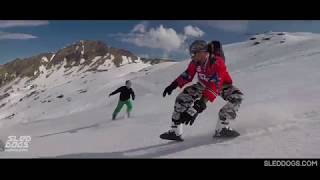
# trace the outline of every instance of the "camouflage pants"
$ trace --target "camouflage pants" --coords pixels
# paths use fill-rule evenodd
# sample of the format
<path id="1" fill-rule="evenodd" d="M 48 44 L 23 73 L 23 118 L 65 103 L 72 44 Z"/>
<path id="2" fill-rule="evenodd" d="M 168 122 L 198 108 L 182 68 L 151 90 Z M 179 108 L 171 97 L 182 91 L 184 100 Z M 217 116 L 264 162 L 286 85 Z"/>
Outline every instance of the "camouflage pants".
<path id="1" fill-rule="evenodd" d="M 180 114 L 186 111 L 193 105 L 194 101 L 200 98 L 201 98 L 204 88 L 201 84 L 197 83 L 187 87 L 183 90 L 183 92 L 178 95 L 175 101 L 174 110 L 172 117 L 173 126 L 176 125 L 180 125 Z"/>
<path id="2" fill-rule="evenodd" d="M 218 130 L 222 130 L 220 129 L 229 125 L 229 120 L 233 120 L 235 119 L 237 115 L 237 111 L 239 110 L 241 102 L 242 102 L 243 98 L 243 93 L 236 87 L 232 85 L 231 85 L 221 91 L 220 95 L 227 103 L 220 109 L 219 114 L 219 120 L 218 120 L 216 129 Z"/>
<path id="3" fill-rule="evenodd" d="M 221 91 L 220 95 L 226 102 L 227 100 L 227 104 L 222 107 L 219 112 L 219 115 L 218 128 L 226 126 L 229 124 L 229 120 L 233 120 L 236 118 L 236 114 L 239 108 L 242 101 L 242 95 L 243 95 L 240 90 L 236 87 L 232 85 L 226 88 L 225 88 Z M 180 115 L 193 105 L 194 101 L 200 98 L 201 98 L 204 88 L 201 84 L 197 83 L 187 87 L 183 90 L 183 92 L 178 95 L 175 101 L 174 110 L 173 114 L 172 115 L 172 126 L 175 127 L 181 124 L 180 121 Z"/>

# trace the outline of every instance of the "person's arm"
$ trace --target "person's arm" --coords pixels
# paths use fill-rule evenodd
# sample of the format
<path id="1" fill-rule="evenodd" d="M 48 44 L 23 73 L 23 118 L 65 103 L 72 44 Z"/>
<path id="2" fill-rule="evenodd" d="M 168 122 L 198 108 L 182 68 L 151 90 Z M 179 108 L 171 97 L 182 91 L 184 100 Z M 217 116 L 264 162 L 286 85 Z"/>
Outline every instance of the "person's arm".
<path id="1" fill-rule="evenodd" d="M 227 70 L 226 69 L 223 83 L 223 85 L 227 84 L 228 85 L 232 85 L 233 82 L 231 77 Z"/>
<path id="2" fill-rule="evenodd" d="M 166 94 L 170 95 L 174 89 L 175 89 L 179 86 L 181 88 L 186 84 L 192 81 L 194 77 L 196 72 L 196 68 L 195 64 L 191 61 L 188 66 L 187 70 L 185 71 L 176 78 L 170 85 L 166 87 L 163 93 L 163 97 L 167 96 L 166 95 Z"/>
<path id="3" fill-rule="evenodd" d="M 220 61 L 219 68 L 218 67 L 219 72 L 217 73 L 219 73 L 219 77 L 221 77 L 222 83 L 221 82 L 221 87 L 219 87 L 220 92 L 223 88 L 228 87 L 232 85 L 233 81 L 228 71 L 224 61 L 222 61 L 224 62 Z"/>
<path id="4" fill-rule="evenodd" d="M 121 92 L 121 87 L 109 94 L 109 96 L 111 96 L 120 92 Z"/>
<path id="5" fill-rule="evenodd" d="M 231 85 L 232 83 L 232 79 L 229 73 L 228 72 L 225 62 L 225 58 L 223 49 L 221 44 L 220 41 L 212 41 L 212 42 L 214 45 L 214 54 L 218 59 L 222 59 L 222 63 L 220 60 L 219 65 L 220 68 L 217 69 L 221 72 L 218 72 L 221 78 L 222 77 L 223 79 L 223 85 Z"/>
<path id="6" fill-rule="evenodd" d="M 131 96 L 134 101 L 135 99 L 135 94 L 132 88 L 131 91 Z"/>
<path id="7" fill-rule="evenodd" d="M 193 61 L 191 61 L 188 66 L 186 70 L 181 74 L 177 77 L 175 81 L 177 82 L 179 87 L 181 88 L 186 84 L 190 82 L 192 82 L 193 79 L 195 75 L 196 71 L 196 66 Z"/>

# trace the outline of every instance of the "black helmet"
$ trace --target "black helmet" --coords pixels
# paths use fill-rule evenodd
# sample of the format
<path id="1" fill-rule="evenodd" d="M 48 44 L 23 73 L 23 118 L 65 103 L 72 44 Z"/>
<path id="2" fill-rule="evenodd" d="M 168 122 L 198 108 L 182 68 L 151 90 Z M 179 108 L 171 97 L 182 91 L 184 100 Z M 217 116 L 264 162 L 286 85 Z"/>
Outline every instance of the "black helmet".
<path id="1" fill-rule="evenodd" d="M 207 52 L 208 50 L 208 45 L 206 41 L 202 40 L 196 40 L 190 45 L 189 50 L 190 54 L 193 54 L 200 51 L 204 51 Z"/>

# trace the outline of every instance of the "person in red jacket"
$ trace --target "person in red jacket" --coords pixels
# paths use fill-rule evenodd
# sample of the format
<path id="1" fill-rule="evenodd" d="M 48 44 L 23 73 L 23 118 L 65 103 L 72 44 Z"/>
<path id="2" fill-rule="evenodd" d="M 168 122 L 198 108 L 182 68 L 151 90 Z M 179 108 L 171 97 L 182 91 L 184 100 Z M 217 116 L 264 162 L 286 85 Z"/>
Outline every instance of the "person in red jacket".
<path id="1" fill-rule="evenodd" d="M 198 82 L 185 88 L 176 98 L 174 107 L 174 111 L 172 115 L 172 122 L 170 130 L 160 135 L 160 138 L 164 139 L 182 141 L 182 124 L 192 125 L 199 114 L 203 112 L 206 108 L 207 101 L 214 102 L 218 95 L 228 102 L 219 110 L 219 118 L 214 135 L 214 137 L 235 137 L 241 135 L 236 131 L 229 127 L 229 120 L 234 120 L 241 103 L 243 93 L 238 88 L 233 85 L 233 81 L 226 68 L 224 56 L 220 41 L 212 41 L 209 45 L 206 41 L 200 40 L 195 40 L 190 46 L 191 61 L 185 71 L 179 76 L 167 87 L 165 89 L 163 93 L 163 97 L 172 93 L 172 91 L 178 87 L 183 88 L 188 83 L 192 82 L 196 72 L 198 76 Z"/>

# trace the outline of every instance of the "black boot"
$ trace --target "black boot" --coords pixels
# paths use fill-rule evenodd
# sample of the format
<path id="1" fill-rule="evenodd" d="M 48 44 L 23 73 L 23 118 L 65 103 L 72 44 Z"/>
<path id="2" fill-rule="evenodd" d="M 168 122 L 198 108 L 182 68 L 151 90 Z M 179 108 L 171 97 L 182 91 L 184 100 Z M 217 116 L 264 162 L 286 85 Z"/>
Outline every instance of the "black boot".
<path id="1" fill-rule="evenodd" d="M 171 140 L 179 141 L 183 141 L 182 137 L 180 136 L 182 135 L 177 136 L 175 132 L 171 130 L 168 131 L 160 135 L 161 140 L 162 139 Z"/>
<path id="2" fill-rule="evenodd" d="M 224 127 L 224 129 L 223 127 L 219 133 L 216 129 L 216 131 L 213 137 L 236 137 L 240 135 L 240 133 L 238 133 L 238 132 L 234 130 L 229 127 Z"/>

